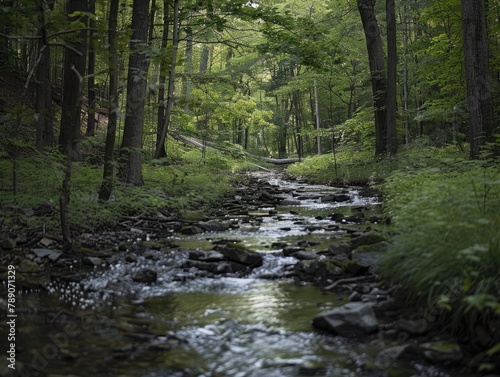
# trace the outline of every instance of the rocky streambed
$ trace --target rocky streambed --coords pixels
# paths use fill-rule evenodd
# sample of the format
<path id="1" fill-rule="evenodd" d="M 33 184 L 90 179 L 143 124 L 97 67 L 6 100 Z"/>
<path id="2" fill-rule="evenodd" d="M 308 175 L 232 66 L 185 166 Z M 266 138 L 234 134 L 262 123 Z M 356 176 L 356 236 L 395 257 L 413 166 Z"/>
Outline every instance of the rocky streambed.
<path id="1" fill-rule="evenodd" d="M 10 235 L 1 242 L 5 247 L 22 249 L 10 262 L 16 265 L 19 293 L 17 299 L 18 329 L 16 348 L 18 369 L 13 373 L 1 359 L 0 375 L 67 376 L 263 376 L 449 376 L 444 372 L 463 358 L 462 348 L 448 339 L 437 339 L 430 331 L 430 314 L 406 309 L 395 299 L 395 288 L 386 285 L 377 274 L 377 259 L 388 245 L 379 199 L 373 189 L 321 187 L 284 179 L 280 175 L 254 174 L 208 216 L 198 211 L 187 211 L 175 217 L 160 213 L 155 216 L 139 215 L 122 220 L 121 230 L 80 236 L 81 252 L 76 256 L 61 255 L 57 238 L 46 235 Z"/>

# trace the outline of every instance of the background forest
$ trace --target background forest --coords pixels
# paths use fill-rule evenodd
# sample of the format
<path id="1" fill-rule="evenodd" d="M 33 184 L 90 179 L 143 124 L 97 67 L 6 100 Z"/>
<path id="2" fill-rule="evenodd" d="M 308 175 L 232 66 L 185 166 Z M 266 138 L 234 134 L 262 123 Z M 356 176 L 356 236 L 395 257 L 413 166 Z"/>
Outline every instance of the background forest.
<path id="1" fill-rule="evenodd" d="M 449 326 L 462 329 L 463 321 L 472 326 L 463 332 L 471 334 L 479 322 L 485 329 L 496 331 L 486 345 L 491 355 L 500 352 L 498 331 L 500 247 L 500 178 L 498 166 L 498 112 L 500 108 L 500 1 L 406 0 L 395 1 L 347 0 L 212 0 L 202 1 L 190 0 L 3 0 L 0 9 L 0 178 L 2 227 L 39 226 L 41 221 L 28 213 L 56 208 L 60 217 L 43 218 L 43 226 L 61 228 L 65 249 L 72 248 L 72 231 L 112 226 L 121 215 L 167 208 L 174 211 L 211 205 L 229 191 L 230 173 L 265 164 L 259 157 L 300 158 L 287 172 L 314 182 L 344 184 L 382 184 L 386 215 L 392 219 L 393 242 L 382 265 L 385 275 L 403 286 L 410 302 L 435 303 L 454 319 Z"/>

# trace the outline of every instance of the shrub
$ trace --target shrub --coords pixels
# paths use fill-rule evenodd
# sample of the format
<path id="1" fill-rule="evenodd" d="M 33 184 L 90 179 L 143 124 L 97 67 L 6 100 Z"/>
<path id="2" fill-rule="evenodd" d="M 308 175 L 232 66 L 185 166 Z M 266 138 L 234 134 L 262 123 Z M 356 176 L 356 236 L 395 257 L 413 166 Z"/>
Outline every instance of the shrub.
<path id="1" fill-rule="evenodd" d="M 497 165 L 489 165 L 479 162 L 458 162 L 448 161 L 434 167 L 412 172 L 395 172 L 383 185 L 386 211 L 391 218 L 396 233 L 391 247 L 381 259 L 381 273 L 393 283 L 400 284 L 408 301 L 444 311 L 454 330 L 465 323 L 470 334 L 479 320 L 485 323 L 490 315 L 500 316 L 500 305 L 498 300 L 500 292 L 500 172 Z"/>

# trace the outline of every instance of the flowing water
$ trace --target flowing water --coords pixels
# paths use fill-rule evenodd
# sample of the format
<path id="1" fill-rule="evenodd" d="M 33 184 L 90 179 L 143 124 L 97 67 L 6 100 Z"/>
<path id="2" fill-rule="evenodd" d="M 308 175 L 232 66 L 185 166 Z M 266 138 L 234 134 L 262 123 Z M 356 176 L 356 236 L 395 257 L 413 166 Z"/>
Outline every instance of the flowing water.
<path id="1" fill-rule="evenodd" d="M 234 215 L 229 220 L 240 225 L 237 229 L 219 233 L 204 233 L 192 236 L 172 235 L 171 240 L 180 246 L 173 251 L 146 249 L 132 252 L 113 255 L 108 269 L 97 269 L 79 283 L 50 283 L 49 290 L 19 295 L 16 342 L 18 367 L 24 366 L 21 376 L 124 376 L 159 377 L 194 376 L 203 377 L 384 376 L 386 372 L 377 369 L 375 356 L 383 347 L 378 340 L 362 341 L 325 334 L 312 329 L 311 320 L 316 314 L 347 302 L 345 295 L 326 293 L 310 284 L 297 283 L 289 275 L 298 259 L 282 256 L 280 242 L 295 246 L 299 240 L 314 244 L 307 250 L 322 251 L 334 240 L 345 237 L 338 225 L 324 217 L 334 212 L 350 213 L 362 207 L 365 213 L 378 212 L 377 198 L 361 198 L 356 189 L 349 189 L 350 201 L 343 203 L 321 203 L 319 197 L 340 190 L 331 187 L 306 185 L 282 180 L 271 176 L 270 183 L 285 189 L 283 205 L 273 208 L 259 208 L 245 216 Z M 207 277 L 182 267 L 190 250 L 210 249 L 218 238 L 236 240 L 263 254 L 264 264 L 245 277 Z M 413 363 L 397 365 L 390 373 L 395 376 L 446 376 L 439 371 Z M 158 271 L 158 281 L 151 285 L 133 282 L 131 276 L 145 267 Z M 0 373 L 7 376 L 3 359 L 0 363 Z"/>

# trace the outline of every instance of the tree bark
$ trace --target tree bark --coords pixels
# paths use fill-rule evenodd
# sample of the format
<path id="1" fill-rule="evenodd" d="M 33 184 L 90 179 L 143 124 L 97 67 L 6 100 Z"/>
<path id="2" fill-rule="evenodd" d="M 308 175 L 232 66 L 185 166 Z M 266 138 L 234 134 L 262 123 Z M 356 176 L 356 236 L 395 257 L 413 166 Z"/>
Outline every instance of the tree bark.
<path id="1" fill-rule="evenodd" d="M 164 143 L 161 145 L 157 144 L 160 139 L 163 127 L 165 115 L 165 92 L 166 74 L 167 66 L 166 59 L 162 59 L 160 63 L 159 89 L 158 94 L 158 102 L 157 125 L 157 133 L 155 154 L 157 150 L 159 158 L 166 157 L 166 151 Z M 168 44 L 169 26 L 169 0 L 164 0 L 163 5 L 163 27 L 161 47 L 162 51 L 166 49 Z"/>
<path id="2" fill-rule="evenodd" d="M 64 72 L 63 91 L 64 93 L 61 112 L 61 125 L 59 143 L 61 152 L 68 156 L 74 161 L 80 159 L 80 149 L 81 107 L 83 88 L 83 78 L 85 74 L 87 31 L 84 29 L 78 32 L 78 37 L 73 41 L 65 42 L 74 49 L 64 49 Z M 88 0 L 69 0 L 66 4 L 66 13 L 70 15 L 76 12 L 88 12 Z"/>
<path id="3" fill-rule="evenodd" d="M 386 12 L 387 34 L 387 152 L 392 155 L 397 154 L 397 42 L 396 25 L 395 0 L 386 0 Z"/>
<path id="4" fill-rule="evenodd" d="M 142 145 L 145 99 L 147 87 L 147 75 L 149 67 L 149 60 L 144 50 L 148 42 L 148 22 L 149 0 L 134 0 L 133 5 L 132 28 L 131 40 L 129 44 L 131 53 L 129 59 L 129 63 L 127 85 L 127 95 L 126 110 L 123 139 L 120 152 L 120 156 L 119 177 L 123 182 L 139 186 L 143 185 L 142 166 Z"/>
<path id="5" fill-rule="evenodd" d="M 155 153 L 155 158 L 160 158 L 161 154 L 161 147 L 164 146 L 167 133 L 169 128 L 174 99 L 173 96 L 174 92 L 175 76 L 179 38 L 179 0 L 174 0 L 173 19 L 173 35 L 172 58 L 170 67 L 167 98 L 166 101 L 166 107 L 164 121 L 159 140 L 157 142 L 157 149 Z"/>
<path id="6" fill-rule="evenodd" d="M 46 7 L 44 0 L 38 0 L 38 7 L 40 27 L 40 37 L 38 55 L 39 53 L 39 61 L 37 69 L 37 83 L 36 106 L 36 112 L 38 116 L 36 130 L 36 148 L 40 151 L 53 146 L 54 142 L 53 117 L 52 106 L 52 89 L 50 69 L 50 49 L 48 44 L 45 13 Z"/>
<path id="7" fill-rule="evenodd" d="M 118 102 L 118 68 L 117 45 L 117 22 L 118 16 L 119 0 L 111 0 L 110 4 L 108 37 L 109 41 L 109 56 L 108 60 L 109 82 L 109 102 L 108 121 L 104 157 L 104 161 L 103 180 L 99 194 L 99 201 L 106 201 L 110 199 L 113 190 L 114 174 L 114 168 L 113 159 L 116 136 L 117 118 L 119 109 Z"/>
<path id="8" fill-rule="evenodd" d="M 495 127 L 492 97 L 492 91 L 488 57 L 488 45 L 486 24 L 485 5 L 484 0 L 462 0 L 462 15 L 467 93 L 467 106 L 469 114 L 469 124 L 470 132 L 469 136 L 470 146 L 470 157 L 476 159 L 480 157 L 481 148 L 487 141 L 492 141 Z"/>
<path id="9" fill-rule="evenodd" d="M 375 0 L 357 0 L 358 8 L 360 14 L 365 36 L 368 54 L 374 105 L 376 143 L 375 148 L 375 152 L 378 156 L 386 151 L 387 141 L 387 122 L 386 107 L 387 89 L 386 85 L 384 56 L 380 31 L 374 10 Z"/>
<path id="10" fill-rule="evenodd" d="M 95 136 L 95 124 L 96 102 L 95 79 L 95 70 L 96 54 L 94 44 L 94 30 L 96 27 L 96 23 L 94 19 L 89 19 L 89 42 L 88 65 L 87 72 L 88 78 L 87 82 L 88 102 L 87 127 L 86 132 L 86 136 Z M 95 4 L 97 0 L 89 0 L 89 13 L 95 14 L 96 10 Z"/>

